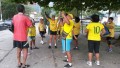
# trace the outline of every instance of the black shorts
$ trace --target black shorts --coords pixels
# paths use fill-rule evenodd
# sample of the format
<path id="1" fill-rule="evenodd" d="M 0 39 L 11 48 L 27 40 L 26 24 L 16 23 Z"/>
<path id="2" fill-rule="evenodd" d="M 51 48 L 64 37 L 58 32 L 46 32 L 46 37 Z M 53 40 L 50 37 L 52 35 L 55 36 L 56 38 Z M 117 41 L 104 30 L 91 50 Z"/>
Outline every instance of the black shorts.
<path id="1" fill-rule="evenodd" d="M 17 47 L 22 49 L 25 48 L 29 48 L 29 43 L 26 42 L 28 41 L 15 41 L 14 39 L 13 44 L 13 48 Z"/>
<path id="2" fill-rule="evenodd" d="M 112 37 L 106 37 L 107 43 L 108 45 L 112 45 L 111 40 L 112 42 Z"/>
<path id="3" fill-rule="evenodd" d="M 76 38 L 78 38 L 79 34 L 77 35 L 75 35 Z M 73 37 L 74 41 L 75 39 L 73 35 Z"/>
<path id="4" fill-rule="evenodd" d="M 57 31 L 51 31 L 50 29 L 50 35 L 57 35 Z"/>
<path id="5" fill-rule="evenodd" d="M 88 51 L 91 53 L 96 52 L 94 53 L 99 53 L 100 41 L 96 41 L 88 40 Z"/>
<path id="6" fill-rule="evenodd" d="M 45 32 L 44 31 L 40 31 L 41 38 L 42 37 L 44 37 Z"/>

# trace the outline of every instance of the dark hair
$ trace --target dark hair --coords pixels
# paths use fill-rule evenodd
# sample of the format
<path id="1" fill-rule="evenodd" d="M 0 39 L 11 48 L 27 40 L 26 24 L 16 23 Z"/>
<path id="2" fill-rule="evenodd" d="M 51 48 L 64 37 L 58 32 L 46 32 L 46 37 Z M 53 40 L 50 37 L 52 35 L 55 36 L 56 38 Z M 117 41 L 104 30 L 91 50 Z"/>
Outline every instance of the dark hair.
<path id="1" fill-rule="evenodd" d="M 109 19 L 114 20 L 114 18 L 113 17 L 109 17 Z"/>
<path id="2" fill-rule="evenodd" d="M 99 22 L 100 18 L 99 20 L 99 15 L 93 14 L 91 17 L 92 22 Z"/>
<path id="3" fill-rule="evenodd" d="M 23 5 L 19 4 L 17 7 L 17 11 L 20 12 L 24 12 L 25 8 Z"/>
<path id="4" fill-rule="evenodd" d="M 75 21 L 77 24 L 80 20 L 80 18 L 79 17 L 75 17 Z"/>

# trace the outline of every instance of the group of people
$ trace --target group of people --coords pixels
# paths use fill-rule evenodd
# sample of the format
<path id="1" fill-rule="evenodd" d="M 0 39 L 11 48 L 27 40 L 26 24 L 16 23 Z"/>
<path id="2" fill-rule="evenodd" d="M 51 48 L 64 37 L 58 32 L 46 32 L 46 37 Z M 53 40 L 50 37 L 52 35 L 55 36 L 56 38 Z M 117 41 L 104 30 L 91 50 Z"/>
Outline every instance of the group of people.
<path id="1" fill-rule="evenodd" d="M 64 66 L 65 67 L 72 67 L 72 62 L 71 47 L 71 43 L 73 38 L 74 44 L 74 49 L 78 50 L 79 49 L 78 44 L 78 37 L 80 33 L 80 25 L 81 25 L 79 17 L 75 17 L 75 21 L 74 19 L 73 21 L 74 17 L 73 15 L 69 13 L 66 13 L 63 11 L 59 14 L 58 19 L 55 19 L 55 15 L 52 15 L 52 17 L 49 17 L 45 11 L 45 16 L 49 23 L 49 24 L 48 28 L 50 29 L 49 44 L 48 48 L 51 49 L 52 47 L 52 39 L 54 42 L 54 47 L 57 48 L 57 39 L 61 39 L 63 54 L 64 52 L 65 57 L 67 57 L 67 59 L 63 61 L 69 63 Z M 24 16 L 25 10 L 25 9 L 23 5 L 18 5 L 17 8 L 18 14 L 14 15 L 12 22 L 13 22 L 14 28 L 14 47 L 17 47 L 17 51 L 18 67 L 21 68 L 21 65 L 24 68 L 26 68 L 26 62 L 28 54 L 28 49 L 30 46 L 30 50 L 35 49 L 39 49 L 35 44 L 35 40 L 36 32 L 35 23 L 29 19 L 30 18 L 25 15 Z M 105 28 L 103 27 L 105 26 L 109 29 L 110 33 L 107 37 L 108 49 L 109 47 L 108 51 L 111 52 L 112 50 L 112 45 L 111 41 L 113 37 L 114 39 L 114 30 L 115 26 L 113 22 L 113 18 L 111 17 L 108 19 L 109 23 L 105 23 L 105 25 L 104 25 L 101 23 L 100 22 L 99 15 L 94 14 L 94 15 L 91 16 L 91 21 L 86 27 L 85 31 L 88 41 L 88 60 L 87 64 L 90 66 L 92 66 L 92 57 L 94 52 L 96 57 L 96 62 L 94 62 L 98 65 L 100 65 L 99 52 L 100 42 L 102 37 L 106 32 Z M 46 31 L 46 27 L 44 23 L 44 21 L 41 17 L 38 27 L 39 33 L 41 37 L 41 39 L 40 43 L 43 44 L 44 44 L 44 40 Z M 23 62 L 21 62 L 21 50 L 23 53 Z M 28 40 L 27 36 L 28 38 L 29 36 L 29 41 Z M 33 44 L 34 46 L 31 45 Z M 29 46 L 28 44 L 29 43 Z"/>

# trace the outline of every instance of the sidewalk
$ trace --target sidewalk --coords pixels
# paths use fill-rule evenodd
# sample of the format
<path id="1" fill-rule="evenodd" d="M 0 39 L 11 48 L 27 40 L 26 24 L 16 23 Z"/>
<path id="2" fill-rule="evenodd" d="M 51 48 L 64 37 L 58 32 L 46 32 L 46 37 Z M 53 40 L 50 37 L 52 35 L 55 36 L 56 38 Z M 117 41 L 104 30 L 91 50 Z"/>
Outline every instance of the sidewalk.
<path id="1" fill-rule="evenodd" d="M 100 55 L 101 65 L 99 66 L 97 66 L 94 62 L 92 67 L 90 67 L 86 64 L 87 58 L 87 40 L 84 35 L 80 35 L 79 38 L 79 42 L 80 50 L 72 50 L 73 62 L 73 67 L 70 68 L 120 68 L 120 48 L 118 47 L 114 47 L 113 45 L 113 52 L 109 53 L 106 51 L 106 47 L 107 47 L 106 43 L 102 42 L 101 41 Z M 44 45 L 40 44 L 40 40 L 38 32 L 37 31 L 36 41 L 36 45 L 41 49 L 35 50 L 32 51 L 34 52 L 30 55 L 29 55 L 27 63 L 31 65 L 29 68 L 64 68 L 64 66 L 66 63 L 61 60 L 64 60 L 65 59 L 63 53 L 62 55 L 61 45 L 61 41 L 60 41 L 57 43 L 58 47 L 58 49 L 54 49 L 54 47 L 51 48 L 53 49 L 48 49 L 48 43 L 47 43 L 49 38 L 48 37 L 50 36 L 46 35 L 45 43 L 46 42 Z M 12 33 L 7 30 L 3 30 L 5 31 L 0 31 L 0 68 L 17 68 L 16 65 L 17 67 L 16 54 L 16 49 L 14 49 L 10 52 L 10 51 L 12 48 Z M 73 42 L 72 45 L 73 47 Z M 93 62 L 95 61 L 94 59 Z M 8 53 L 9 51 L 10 53 Z M 5 56 L 6 54 L 6 58 Z"/>

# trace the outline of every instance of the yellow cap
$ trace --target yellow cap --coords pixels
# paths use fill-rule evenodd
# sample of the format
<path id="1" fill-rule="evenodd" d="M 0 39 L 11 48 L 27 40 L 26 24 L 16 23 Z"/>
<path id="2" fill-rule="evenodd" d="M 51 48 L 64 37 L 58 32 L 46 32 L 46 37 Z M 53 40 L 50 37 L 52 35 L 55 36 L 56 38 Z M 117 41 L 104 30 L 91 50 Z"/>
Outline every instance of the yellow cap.
<path id="1" fill-rule="evenodd" d="M 71 16 L 72 19 L 73 17 L 73 15 L 72 14 L 67 14 L 70 16 Z"/>

